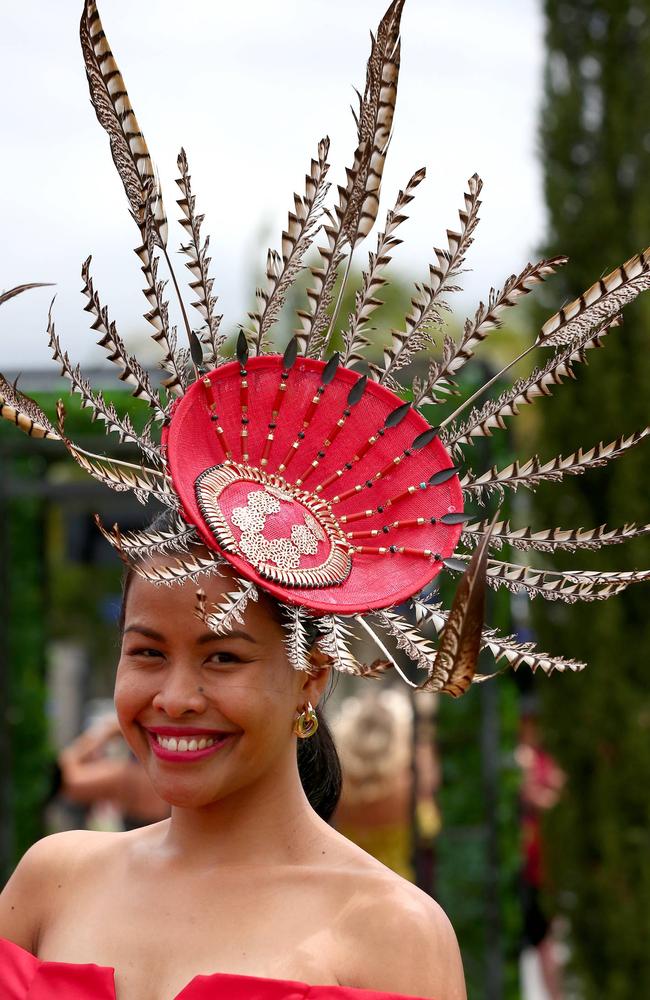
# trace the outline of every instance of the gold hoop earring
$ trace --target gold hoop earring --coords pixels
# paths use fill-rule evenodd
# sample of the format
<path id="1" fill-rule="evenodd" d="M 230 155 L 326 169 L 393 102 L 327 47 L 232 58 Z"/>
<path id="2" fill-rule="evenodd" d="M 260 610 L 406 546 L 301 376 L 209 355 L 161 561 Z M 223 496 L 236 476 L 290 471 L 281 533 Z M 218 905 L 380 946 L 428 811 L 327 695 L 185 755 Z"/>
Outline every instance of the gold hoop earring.
<path id="1" fill-rule="evenodd" d="M 312 737 L 317 731 L 319 724 L 317 715 L 310 702 L 308 702 L 307 707 L 299 715 L 295 721 L 294 726 L 294 733 L 301 739 L 306 739 Z"/>

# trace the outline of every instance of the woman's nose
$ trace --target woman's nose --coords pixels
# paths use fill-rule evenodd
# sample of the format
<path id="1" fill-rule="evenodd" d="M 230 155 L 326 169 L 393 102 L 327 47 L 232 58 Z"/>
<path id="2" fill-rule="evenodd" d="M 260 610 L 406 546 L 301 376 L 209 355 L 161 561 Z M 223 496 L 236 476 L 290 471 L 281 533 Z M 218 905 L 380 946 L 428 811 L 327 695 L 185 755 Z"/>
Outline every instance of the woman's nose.
<path id="1" fill-rule="evenodd" d="M 189 712 L 200 713 L 205 710 L 206 700 L 199 678 L 194 670 L 184 665 L 171 665 L 165 673 L 163 683 L 153 699 L 153 707 L 170 718 L 178 718 Z"/>

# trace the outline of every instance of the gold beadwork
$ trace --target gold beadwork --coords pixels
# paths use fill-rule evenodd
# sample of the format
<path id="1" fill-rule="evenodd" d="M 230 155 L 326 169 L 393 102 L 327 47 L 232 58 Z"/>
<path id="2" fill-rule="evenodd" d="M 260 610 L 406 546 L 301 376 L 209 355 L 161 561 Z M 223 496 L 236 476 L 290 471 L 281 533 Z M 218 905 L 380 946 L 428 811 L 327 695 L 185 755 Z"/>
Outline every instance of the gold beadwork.
<path id="1" fill-rule="evenodd" d="M 301 739 L 306 739 L 312 737 L 317 731 L 319 724 L 317 715 L 310 702 L 308 702 L 307 706 L 297 717 L 294 724 L 294 733 Z"/>

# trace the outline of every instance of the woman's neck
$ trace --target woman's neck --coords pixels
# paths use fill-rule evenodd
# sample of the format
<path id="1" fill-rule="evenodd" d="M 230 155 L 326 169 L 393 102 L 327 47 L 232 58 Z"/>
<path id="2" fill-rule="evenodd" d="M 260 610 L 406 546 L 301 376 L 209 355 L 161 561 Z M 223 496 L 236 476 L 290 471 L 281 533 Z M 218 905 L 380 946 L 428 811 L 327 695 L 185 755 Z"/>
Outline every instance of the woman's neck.
<path id="1" fill-rule="evenodd" d="M 267 865 L 306 863 L 315 853 L 316 842 L 322 838 L 324 825 L 309 804 L 300 782 L 297 767 L 289 766 L 264 777 L 254 785 L 239 790 L 210 805 L 197 808 L 173 806 L 171 818 L 166 825 L 161 850 L 171 860 L 189 862 L 192 867 Z"/>

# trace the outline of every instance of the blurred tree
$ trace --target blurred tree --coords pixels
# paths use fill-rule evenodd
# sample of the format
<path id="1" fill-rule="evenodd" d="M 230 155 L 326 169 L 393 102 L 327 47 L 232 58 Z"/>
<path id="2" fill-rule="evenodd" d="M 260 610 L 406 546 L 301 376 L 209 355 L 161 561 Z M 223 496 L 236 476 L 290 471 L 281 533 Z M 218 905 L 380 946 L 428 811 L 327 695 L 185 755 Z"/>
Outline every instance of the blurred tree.
<path id="1" fill-rule="evenodd" d="M 650 750 L 650 689 L 646 672 L 650 653 L 647 589 L 637 587 L 603 605 L 535 608 L 541 646 L 587 660 L 587 674 L 553 678 L 542 685 L 549 744 L 569 776 L 567 794 L 548 824 L 553 884 L 563 889 L 557 904 L 570 916 L 573 961 L 584 997 L 617 1000 L 650 994 Z M 568 253 L 572 262 L 552 284 L 556 307 L 650 243 L 650 0 L 545 0 L 547 51 L 544 106 L 541 131 L 549 221 L 547 251 Z M 624 327 L 612 332 L 587 369 L 579 371 L 576 391 L 557 390 L 552 404 L 540 406 L 539 447 L 546 457 L 642 428 L 647 422 L 650 393 L 650 296 L 626 310 Z M 608 468 L 539 492 L 533 506 L 540 524 L 588 526 L 648 520 L 649 451 L 642 447 Z M 614 548 L 581 560 L 587 567 L 622 568 L 650 565 L 649 545 L 640 543 L 634 547 Z M 571 555 L 563 565 L 579 561 Z"/>

